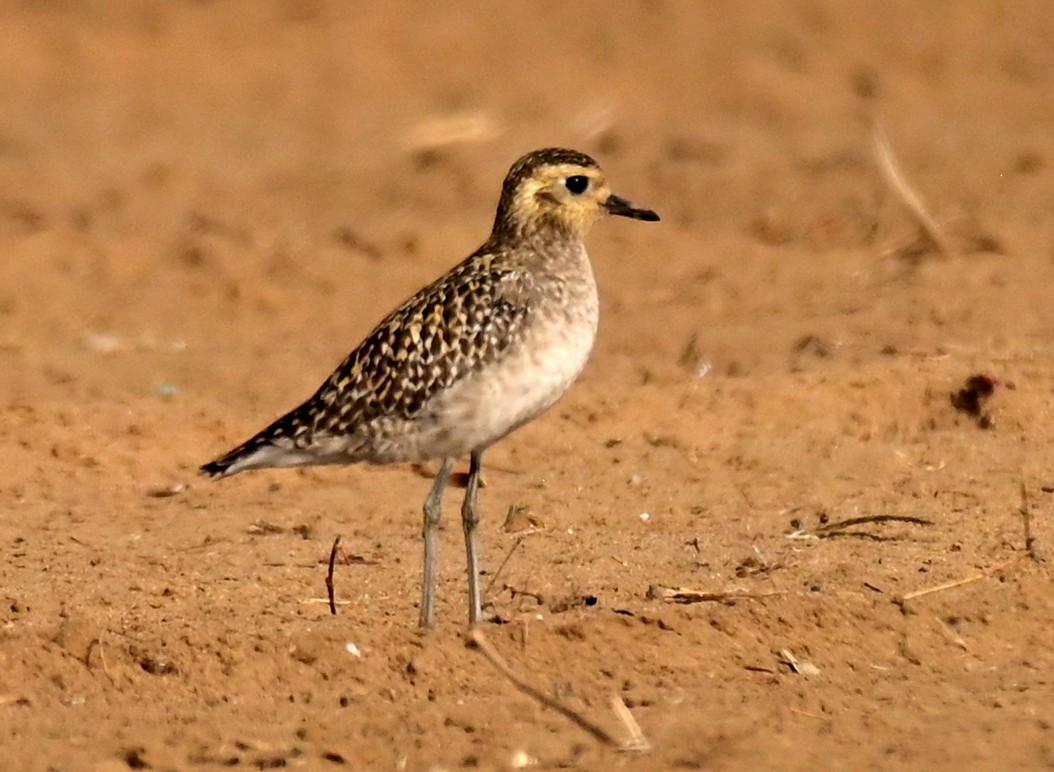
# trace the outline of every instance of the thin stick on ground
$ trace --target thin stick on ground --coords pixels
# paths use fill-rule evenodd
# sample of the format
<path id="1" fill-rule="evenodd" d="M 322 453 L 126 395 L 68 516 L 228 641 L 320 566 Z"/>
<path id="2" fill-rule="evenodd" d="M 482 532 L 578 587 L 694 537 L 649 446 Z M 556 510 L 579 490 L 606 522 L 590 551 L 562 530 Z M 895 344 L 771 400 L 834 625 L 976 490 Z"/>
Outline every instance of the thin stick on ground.
<path id="1" fill-rule="evenodd" d="M 947 257 L 953 256 L 954 252 L 943 232 L 934 219 L 927 211 L 920 196 L 907 181 L 899 165 L 887 136 L 879 122 L 875 120 L 872 127 L 874 147 L 878 165 L 884 179 L 912 215 L 925 234 L 933 243 L 937 250 Z"/>
<path id="2" fill-rule="evenodd" d="M 845 528 L 851 528 L 855 525 L 864 525 L 868 523 L 908 523 L 912 525 L 933 525 L 933 521 L 906 515 L 866 515 L 862 517 L 840 520 L 836 523 L 827 523 L 818 527 L 814 533 L 818 539 L 827 539 L 838 536 L 864 536 L 864 534 L 853 532 L 846 532 Z"/>
<path id="3" fill-rule="evenodd" d="M 323 604 L 330 605 L 331 603 L 338 606 L 347 606 L 352 604 L 352 601 L 348 600 L 332 600 L 328 598 L 308 598 L 298 601 L 302 604 Z"/>
<path id="4" fill-rule="evenodd" d="M 782 595 L 783 591 L 762 591 L 758 592 L 740 591 L 708 591 L 689 588 L 669 588 L 653 585 L 648 588 L 646 597 L 670 603 L 687 604 L 705 602 L 730 602 L 738 600 L 757 600 Z"/>
<path id="5" fill-rule="evenodd" d="M 1024 534 L 1025 546 L 1026 551 L 1030 559 L 1038 562 L 1040 559 L 1036 549 L 1036 540 L 1032 533 L 1030 501 L 1026 485 L 1022 480 L 1020 487 L 1021 497 L 1021 504 L 1019 511 L 1022 517 Z"/>
<path id="6" fill-rule="evenodd" d="M 524 537 L 520 536 L 515 542 L 499 565 L 484 591 L 484 598 L 489 597 L 490 593 L 498 578 L 516 550 L 522 542 Z"/>
<path id="7" fill-rule="evenodd" d="M 882 541 L 891 540 L 897 537 L 883 537 L 863 531 L 848 531 L 851 527 L 865 524 L 898 522 L 922 526 L 933 526 L 933 521 L 923 518 L 911 516 L 891 515 L 872 515 L 852 518 L 818 526 L 815 530 L 800 529 L 786 535 L 789 539 L 826 539 L 849 536 L 872 539 Z"/>
<path id="8" fill-rule="evenodd" d="M 605 745 L 621 750 L 643 750 L 635 736 L 628 742 L 622 742 L 605 730 L 576 711 L 547 695 L 515 674 L 489 642 L 481 630 L 477 627 L 470 630 L 467 635 L 467 645 L 480 652 L 489 663 L 518 689 L 543 705 L 559 713 Z M 635 731 L 643 738 L 638 726 Z M 629 734 L 634 734 L 632 729 Z"/>
<path id="9" fill-rule="evenodd" d="M 337 604 L 335 599 L 334 580 L 334 570 L 336 558 L 339 548 L 341 538 L 338 534 L 334 541 L 331 550 L 328 563 L 328 569 L 325 581 L 330 610 L 332 615 L 337 615 Z"/>
<path id="10" fill-rule="evenodd" d="M 935 586 L 918 590 L 899 596 L 893 600 L 899 604 L 928 595 L 953 589 L 987 578 L 1013 563 L 1017 558 L 1012 558 L 986 570 L 961 579 L 949 581 Z"/>
<path id="11" fill-rule="evenodd" d="M 814 530 L 818 536 L 829 535 L 853 526 L 871 523 L 897 522 L 925 526 L 933 526 L 933 521 L 923 518 L 911 516 L 891 515 L 873 515 L 852 518 L 832 523 L 821 525 Z"/>

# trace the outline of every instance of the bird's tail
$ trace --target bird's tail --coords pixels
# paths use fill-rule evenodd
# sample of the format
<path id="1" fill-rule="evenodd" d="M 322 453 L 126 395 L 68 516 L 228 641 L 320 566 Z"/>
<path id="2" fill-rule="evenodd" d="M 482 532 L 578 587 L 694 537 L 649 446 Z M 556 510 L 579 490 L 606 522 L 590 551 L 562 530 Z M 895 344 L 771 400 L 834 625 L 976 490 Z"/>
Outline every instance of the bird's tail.
<path id="1" fill-rule="evenodd" d="M 215 479 L 232 475 L 251 467 L 250 460 L 261 452 L 269 443 L 261 435 L 257 435 L 219 457 L 201 466 L 199 470 Z"/>
<path id="2" fill-rule="evenodd" d="M 297 448 L 294 439 L 294 433 L 302 421 L 297 409 L 280 418 L 260 432 L 216 459 L 201 466 L 199 470 L 215 479 L 230 476 L 249 469 L 297 466 L 310 463 L 312 456 Z"/>
<path id="3" fill-rule="evenodd" d="M 255 438 L 242 443 L 235 448 L 224 453 L 218 459 L 214 459 L 207 464 L 202 464 L 200 468 L 205 474 L 214 479 L 237 474 L 243 467 L 239 463 L 251 458 L 261 446 Z"/>

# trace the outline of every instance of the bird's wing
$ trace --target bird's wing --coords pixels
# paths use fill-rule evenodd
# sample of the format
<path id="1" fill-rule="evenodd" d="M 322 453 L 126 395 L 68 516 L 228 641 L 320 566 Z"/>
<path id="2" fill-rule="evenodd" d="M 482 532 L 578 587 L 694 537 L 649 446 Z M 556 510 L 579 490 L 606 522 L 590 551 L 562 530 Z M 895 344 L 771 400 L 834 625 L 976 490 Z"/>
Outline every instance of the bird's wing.
<path id="1" fill-rule="evenodd" d="M 532 296 L 530 275 L 497 256 L 479 252 L 404 303 L 385 318 L 341 364 L 309 402 L 315 412 L 308 434 L 339 435 L 350 433 L 380 417 L 413 419 L 432 396 L 456 383 L 460 379 L 500 359 L 504 351 L 522 335 Z"/>
<path id="2" fill-rule="evenodd" d="M 331 445 L 334 455 L 345 451 L 350 437 L 369 430 L 372 423 L 383 418 L 413 420 L 432 396 L 500 358 L 508 347 L 522 338 L 534 294 L 531 276 L 506 255 L 482 249 L 409 299 L 379 323 L 369 336 L 341 363 L 314 396 L 226 454 L 201 468 L 212 476 L 224 476 L 255 467 L 309 463 Z"/>

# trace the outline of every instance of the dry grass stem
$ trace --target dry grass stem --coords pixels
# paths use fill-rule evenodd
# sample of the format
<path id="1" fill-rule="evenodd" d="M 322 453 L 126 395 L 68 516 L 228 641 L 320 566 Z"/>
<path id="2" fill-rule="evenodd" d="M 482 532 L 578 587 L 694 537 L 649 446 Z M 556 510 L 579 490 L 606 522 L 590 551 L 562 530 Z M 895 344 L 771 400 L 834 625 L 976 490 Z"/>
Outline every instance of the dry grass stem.
<path id="1" fill-rule="evenodd" d="M 986 570 L 958 580 L 953 580 L 931 587 L 917 590 L 897 597 L 893 600 L 899 604 L 925 596 L 957 588 L 989 577 L 1012 564 L 1017 558 L 1012 558 Z"/>
<path id="2" fill-rule="evenodd" d="M 620 696 L 616 694 L 611 696 L 611 705 L 616 715 L 622 722 L 630 739 L 624 743 L 625 749 L 630 750 L 645 751 L 650 750 L 651 746 L 634 716 Z"/>
<path id="3" fill-rule="evenodd" d="M 889 515 L 872 515 L 852 518 L 819 526 L 815 529 L 815 533 L 820 536 L 844 530 L 847 528 L 863 524 L 892 522 L 905 523 L 923 526 L 933 526 L 933 521 L 923 518 L 911 516 Z"/>
<path id="4" fill-rule="evenodd" d="M 405 142 L 412 153 L 432 152 L 457 145 L 474 144 L 488 141 L 499 135 L 501 130 L 497 123 L 491 115 L 483 111 L 476 111 L 440 116 L 435 116 L 421 122 L 409 132 Z"/>
<path id="5" fill-rule="evenodd" d="M 767 591 L 757 592 L 733 591 L 717 592 L 698 590 L 687 588 L 668 588 L 652 585 L 648 590 L 647 595 L 648 599 L 656 599 L 671 603 L 686 604 L 704 602 L 727 602 L 727 601 L 760 599 L 782 595 L 783 591 Z"/>
<path id="6" fill-rule="evenodd" d="M 488 640 L 479 627 L 470 630 L 467 635 L 467 643 L 469 647 L 479 651 L 490 664 L 519 690 L 546 707 L 559 713 L 605 745 L 620 750 L 645 750 L 638 745 L 636 736 L 625 742 L 619 740 L 604 729 L 576 711 L 538 689 L 515 674 Z"/>
<path id="7" fill-rule="evenodd" d="M 352 604 L 352 601 L 348 600 L 335 600 L 328 598 L 307 598 L 300 601 L 303 604 L 326 604 L 332 607 L 333 605 L 340 606 L 347 606 Z"/>
<path id="8" fill-rule="evenodd" d="M 875 153 L 879 168 L 884 179 L 914 218 L 919 226 L 943 256 L 950 257 L 955 254 L 947 238 L 932 216 L 927 211 L 920 196 L 907 181 L 900 167 L 888 138 L 877 119 L 873 124 L 873 139 Z"/>
<path id="9" fill-rule="evenodd" d="M 871 515 L 852 518 L 831 523 L 822 524 L 813 530 L 800 529 L 786 535 L 789 539 L 820 539 L 844 536 L 852 536 L 882 541 L 894 539 L 896 537 L 883 537 L 863 531 L 850 531 L 846 529 L 861 525 L 880 523 L 903 523 L 921 526 L 933 526 L 933 521 L 923 518 L 911 516 L 891 515 Z"/>
<path id="10" fill-rule="evenodd" d="M 488 597 L 497 580 L 515 552 L 522 542 L 524 537 L 520 536 L 513 544 L 489 581 L 484 591 L 484 598 Z"/>
<path id="11" fill-rule="evenodd" d="M 1029 558 L 1037 562 L 1041 560 L 1036 549 L 1036 540 L 1032 532 L 1032 522 L 1030 502 L 1026 485 L 1023 481 L 1020 486 L 1021 504 L 1019 511 L 1022 517 L 1024 536 L 1025 548 Z"/>
<path id="12" fill-rule="evenodd" d="M 934 617 L 942 631 L 949 640 L 964 651 L 968 651 L 968 647 L 964 640 L 958 635 L 952 627 L 939 617 Z"/>
<path id="13" fill-rule="evenodd" d="M 812 662 L 800 660 L 790 649 L 781 649 L 779 652 L 780 662 L 785 665 L 794 673 L 808 676 L 820 674 L 820 669 Z"/>

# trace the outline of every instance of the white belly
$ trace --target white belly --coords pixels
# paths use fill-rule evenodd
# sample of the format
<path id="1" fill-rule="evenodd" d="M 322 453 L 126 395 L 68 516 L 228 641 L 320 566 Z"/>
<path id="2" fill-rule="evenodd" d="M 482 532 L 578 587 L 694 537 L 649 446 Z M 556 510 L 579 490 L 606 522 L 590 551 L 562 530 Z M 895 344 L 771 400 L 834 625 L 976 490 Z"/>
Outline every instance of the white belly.
<path id="1" fill-rule="evenodd" d="M 437 398 L 425 411 L 436 417 L 435 424 L 420 437 L 421 447 L 430 456 L 460 456 L 472 450 L 485 448 L 552 406 L 567 390 L 584 368 L 594 343 L 597 326 L 595 306 L 573 320 L 548 320 L 533 327 L 516 351 L 500 362 L 465 379 Z"/>

